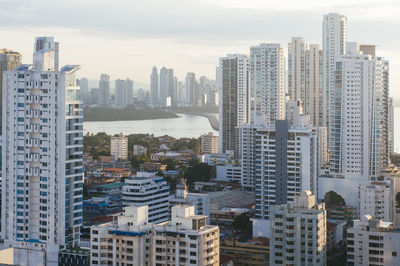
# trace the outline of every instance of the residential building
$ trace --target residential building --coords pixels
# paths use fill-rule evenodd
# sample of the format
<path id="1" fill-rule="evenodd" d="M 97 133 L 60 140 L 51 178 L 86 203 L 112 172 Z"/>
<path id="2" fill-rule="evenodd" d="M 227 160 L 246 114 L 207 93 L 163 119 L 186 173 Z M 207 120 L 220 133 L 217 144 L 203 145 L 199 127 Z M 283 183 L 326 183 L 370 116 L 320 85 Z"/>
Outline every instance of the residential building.
<path id="1" fill-rule="evenodd" d="M 123 188 L 122 198 L 124 207 L 129 206 L 134 204 L 139 205 L 149 205 L 148 214 L 148 220 L 152 223 L 160 223 L 168 220 L 169 212 L 169 193 L 170 189 L 166 182 L 163 178 L 156 175 L 156 173 L 150 172 L 139 172 L 135 175 L 125 180 L 126 185 Z"/>
<path id="2" fill-rule="evenodd" d="M 159 84 L 158 71 L 156 66 L 153 66 L 150 81 L 150 89 L 151 103 L 153 107 L 154 107 L 158 106 L 159 98 Z"/>
<path id="3" fill-rule="evenodd" d="M 84 104 L 88 104 L 90 101 L 89 89 L 88 84 L 88 79 L 86 78 L 81 78 L 79 82 L 80 88 L 80 99 L 83 103 Z"/>
<path id="4" fill-rule="evenodd" d="M 135 156 L 142 155 L 147 153 L 147 148 L 143 146 L 139 145 L 133 145 L 133 155 Z"/>
<path id="5" fill-rule="evenodd" d="M 247 55 L 239 54 L 228 54 L 227 57 L 220 58 L 219 68 L 221 72 L 222 81 L 220 92 L 219 118 L 220 124 L 219 128 L 220 144 L 220 152 L 224 153 L 227 151 L 235 151 L 235 156 L 238 157 L 240 153 L 239 149 L 240 145 L 239 131 L 238 127 L 249 122 L 249 112 L 248 112 L 250 97 L 248 82 L 248 76 L 249 58 Z"/>
<path id="6" fill-rule="evenodd" d="M 208 194 L 194 193 L 189 193 L 185 182 L 182 179 L 181 182 L 176 185 L 176 189 L 175 194 L 170 195 L 169 200 L 170 207 L 178 205 L 190 205 L 194 206 L 196 216 L 197 215 L 203 215 L 207 217 L 207 224 L 211 223 L 210 222 L 210 199 Z"/>
<path id="7" fill-rule="evenodd" d="M 3 72 L 7 71 L 12 70 L 21 64 L 22 56 L 20 53 L 5 49 L 0 49 L 0 103 L 2 103 L 2 97 L 3 77 Z M 1 116 L 2 112 L 2 108 L 0 104 L 0 116 L 3 117 Z"/>
<path id="8" fill-rule="evenodd" d="M 127 160 L 128 158 L 128 138 L 125 134 L 121 132 L 118 136 L 111 137 L 110 146 L 110 152 L 112 156 L 116 159 Z"/>
<path id="9" fill-rule="evenodd" d="M 129 105 L 133 105 L 133 81 L 129 79 L 124 80 L 118 79 L 116 80 L 115 81 L 115 101 L 114 103 L 116 108 L 125 108 Z"/>
<path id="10" fill-rule="evenodd" d="M 385 222 L 381 220 L 375 219 L 368 215 L 367 215 L 358 220 L 353 220 L 353 226 L 347 229 L 347 265 L 380 265 L 391 266 L 400 265 L 400 230 L 391 222 Z"/>
<path id="11" fill-rule="evenodd" d="M 195 73 L 189 72 L 188 72 L 186 77 L 185 80 L 185 104 L 188 106 L 196 106 L 197 101 L 198 97 L 198 87 L 197 82 L 195 77 Z"/>
<path id="12" fill-rule="evenodd" d="M 206 216 L 200 215 L 195 215 L 194 207 L 189 205 L 179 205 L 171 208 L 171 221 L 169 221 L 154 225 L 154 236 L 152 240 L 152 260 L 155 265 L 166 265 L 170 264 L 175 265 L 205 265 L 209 266 L 214 265 L 219 265 L 219 230 L 218 226 L 210 225 L 206 224 Z"/>
<path id="13" fill-rule="evenodd" d="M 201 152 L 206 153 L 218 153 L 219 149 L 219 137 L 215 135 L 214 136 L 212 132 L 207 133 L 209 134 L 205 134 L 201 136 Z"/>
<path id="14" fill-rule="evenodd" d="M 331 129 L 329 136 L 331 175 L 349 178 L 374 179 L 381 174 L 382 169 L 388 166 L 389 155 L 388 98 L 388 62 L 382 58 L 374 57 L 361 51 L 357 43 L 347 43 L 346 53 L 336 60 L 336 69 L 335 73 L 336 85 L 333 94 L 336 100 L 335 104 L 336 112 L 334 112 L 330 123 Z"/>
<path id="15" fill-rule="evenodd" d="M 226 181 L 240 184 L 241 183 L 242 175 L 242 168 L 240 163 L 230 163 L 228 164 L 218 164 L 216 167 L 216 180 L 221 181 Z"/>
<path id="16" fill-rule="evenodd" d="M 268 125 L 274 125 L 276 120 L 282 120 L 285 116 L 285 78 L 283 46 L 280 44 L 272 44 L 262 43 L 261 45 L 250 47 L 250 59 L 249 63 L 250 69 L 250 112 L 249 119 L 252 124 L 261 125 L 266 123 Z"/>
<path id="17" fill-rule="evenodd" d="M 134 82 L 130 79 L 129 78 L 125 80 L 125 92 L 126 96 L 125 103 L 127 105 L 132 105 L 134 100 Z"/>
<path id="18" fill-rule="evenodd" d="M 99 102 L 100 105 L 106 107 L 108 107 L 110 104 L 111 95 L 110 94 L 110 76 L 106 74 L 101 74 L 100 77 L 99 86 L 100 98 L 101 102 Z"/>
<path id="19" fill-rule="evenodd" d="M 125 212 L 115 217 L 112 222 L 91 226 L 90 233 L 90 249 L 91 265 L 155 265 L 151 263 L 151 249 L 152 225 L 148 220 L 148 206 L 141 206 L 133 205 L 125 208 Z"/>
<path id="20" fill-rule="evenodd" d="M 271 208 L 271 220 L 270 255 L 270 265 L 326 265 L 327 226 L 325 204 L 323 203 L 316 203 L 315 198 L 311 191 L 307 190 L 300 193 L 300 195 L 296 196 L 293 203 L 276 205 Z"/>
<path id="21" fill-rule="evenodd" d="M 335 104 L 336 101 L 335 96 L 335 79 L 336 63 L 345 52 L 346 48 L 347 34 L 347 17 L 336 13 L 330 13 L 323 16 L 322 48 L 323 54 L 323 99 L 324 109 L 323 107 L 324 115 L 324 123 L 327 128 L 329 133 L 331 132 L 331 122 L 334 121 L 335 109 L 336 111 Z"/>
<path id="22" fill-rule="evenodd" d="M 5 246 L 14 248 L 14 263 L 24 265 L 58 265 L 58 252 L 65 247 L 75 247 L 79 245 L 80 226 L 82 225 L 82 195 L 83 177 L 82 164 L 83 146 L 82 105 L 78 98 L 79 87 L 75 85 L 75 73 L 80 67 L 76 65 L 67 65 L 58 70 L 58 45 L 52 37 L 37 37 L 35 41 L 33 65 L 21 65 L 13 70 L 5 72 L 3 76 L 3 107 L 4 113 L 2 124 L 3 149 L 2 156 L 3 173 L 2 186 L 5 190 L 2 194 L 1 237 Z"/>
<path id="23" fill-rule="evenodd" d="M 374 181 L 369 184 L 371 185 L 361 185 L 359 188 L 359 211 L 360 217 L 364 217 L 366 215 L 370 215 L 376 219 L 387 221 L 396 221 L 396 203 L 395 196 L 396 198 L 395 187 L 395 179 L 388 179 L 384 181 Z"/>

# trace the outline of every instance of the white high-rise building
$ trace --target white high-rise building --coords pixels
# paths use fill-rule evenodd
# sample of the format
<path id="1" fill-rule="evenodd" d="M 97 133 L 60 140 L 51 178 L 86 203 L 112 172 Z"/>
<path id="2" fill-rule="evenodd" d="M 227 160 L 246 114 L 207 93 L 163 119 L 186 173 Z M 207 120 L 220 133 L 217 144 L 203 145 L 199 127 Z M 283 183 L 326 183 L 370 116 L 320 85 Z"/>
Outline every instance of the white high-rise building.
<path id="1" fill-rule="evenodd" d="M 249 117 L 252 124 L 263 125 L 261 124 L 273 125 L 275 121 L 284 119 L 285 115 L 285 70 L 283 48 L 281 44 L 270 44 L 262 43 L 261 45 L 250 47 L 250 113 Z"/>
<path id="2" fill-rule="evenodd" d="M 205 134 L 201 136 L 201 152 L 204 153 L 218 153 L 219 149 L 219 137 L 215 135 L 214 136 L 212 132 L 207 133 L 209 134 Z"/>
<path id="3" fill-rule="evenodd" d="M 2 134 L 3 140 L 2 163 L 3 167 L 2 192 L 1 236 L 5 247 L 14 247 L 14 263 L 21 265 L 58 265 L 58 251 L 65 246 L 75 246 L 79 244 L 80 227 L 82 223 L 82 189 L 83 181 L 82 166 L 83 144 L 82 105 L 78 98 L 79 88 L 75 84 L 75 73 L 80 66 L 68 65 L 58 70 L 58 43 L 54 43 L 53 37 L 38 37 L 35 42 L 35 50 L 33 58 L 33 65 L 22 65 L 4 74 L 3 87 L 3 109 Z"/>
<path id="4" fill-rule="evenodd" d="M 254 126 L 248 125 L 242 127 L 242 179 L 241 184 L 244 189 L 254 191 L 256 196 L 255 207 L 256 213 L 253 222 L 253 236 L 261 236 L 269 237 L 269 232 L 270 206 L 278 204 L 284 204 L 293 202 L 295 196 L 300 194 L 302 190 L 311 190 L 315 195 L 317 191 L 318 158 L 317 141 L 317 130 L 313 128 L 290 127 L 288 121 L 284 120 L 277 120 L 275 126 Z"/>
<path id="5" fill-rule="evenodd" d="M 188 72 L 186 77 L 185 80 L 185 104 L 188 106 L 195 106 L 197 101 L 198 95 L 198 89 L 197 82 L 195 77 L 195 73 L 189 72 Z"/>
<path id="6" fill-rule="evenodd" d="M 138 206 L 135 205 L 126 207 L 124 213 L 116 216 L 117 219 L 112 222 L 91 226 L 90 241 L 91 261 L 90 265 L 151 265 L 151 246 L 150 244 L 152 236 L 152 224 L 148 222 L 148 206 Z"/>
<path id="7" fill-rule="evenodd" d="M 169 214 L 169 187 L 162 177 L 157 176 L 155 172 L 138 172 L 136 176 L 131 177 L 125 180 L 126 185 L 123 188 L 122 199 L 124 207 L 135 204 L 136 205 L 149 205 L 149 222 L 156 223 L 167 221 Z"/>
<path id="8" fill-rule="evenodd" d="M 99 104 L 105 107 L 108 107 L 110 104 L 110 76 L 106 74 L 101 74 L 100 77 L 99 85 L 100 97 L 101 102 Z"/>
<path id="9" fill-rule="evenodd" d="M 132 80 L 128 78 L 128 79 L 125 80 L 125 92 L 126 96 L 125 103 L 127 105 L 132 105 L 134 100 L 134 84 L 133 80 Z"/>
<path id="10" fill-rule="evenodd" d="M 121 132 L 118 136 L 112 137 L 111 136 L 110 145 L 110 154 L 116 159 L 127 160 L 128 158 L 128 138 L 125 134 Z"/>
<path id="11" fill-rule="evenodd" d="M 206 221 L 206 216 L 200 215 L 195 215 L 194 207 L 189 205 L 179 205 L 171 208 L 171 220 L 160 224 L 154 225 L 154 236 L 152 240 L 152 259 L 153 265 L 167 266 L 168 265 L 196 265 L 219 266 L 219 230 L 218 226 L 212 225 L 208 225 Z"/>
<path id="12" fill-rule="evenodd" d="M 333 94 L 335 98 L 335 110 L 332 114 L 330 137 L 330 157 L 331 171 L 334 176 L 342 176 L 349 178 L 373 179 L 379 175 L 382 169 L 388 165 L 389 158 L 388 123 L 388 115 L 382 115 L 388 112 L 388 79 L 387 74 L 388 62 L 381 58 L 365 54 L 360 50 L 357 43 L 347 43 L 346 52 L 336 63 L 335 79 L 336 85 Z"/>
<path id="13" fill-rule="evenodd" d="M 125 86 L 125 81 L 120 79 L 116 79 L 118 80 L 115 80 L 115 99 L 114 103 L 116 107 L 120 108 L 124 108 L 125 106 L 126 93 Z"/>
<path id="14" fill-rule="evenodd" d="M 159 98 L 159 84 L 158 71 L 156 66 L 153 66 L 150 81 L 150 89 L 151 103 L 153 106 L 154 107 L 158 106 Z"/>
<path id="15" fill-rule="evenodd" d="M 326 265 L 327 225 L 327 215 L 324 203 L 316 204 L 315 197 L 308 189 L 300 193 L 300 195 L 296 196 L 293 203 L 273 206 L 271 209 L 271 220 L 270 255 L 270 265 Z"/>
<path id="16" fill-rule="evenodd" d="M 218 74 L 222 77 L 222 86 L 220 90 L 219 120 L 220 124 L 219 128 L 220 144 L 220 152 L 224 153 L 227 151 L 235 151 L 235 156 L 240 156 L 240 148 L 239 127 L 249 122 L 249 108 L 250 96 L 248 84 L 248 69 L 249 59 L 247 55 L 237 54 L 230 54 L 226 57 L 220 58 L 219 69 L 222 73 Z"/>
<path id="17" fill-rule="evenodd" d="M 384 181 L 374 181 L 367 185 L 361 185 L 359 188 L 359 211 L 360 217 L 364 217 L 366 215 L 370 215 L 375 218 L 386 221 L 396 222 L 396 204 L 395 195 L 396 197 L 395 188 L 395 179 L 388 179 Z"/>
<path id="18" fill-rule="evenodd" d="M 88 79 L 86 78 L 81 78 L 79 83 L 80 87 L 80 98 L 84 105 L 85 104 L 89 102 L 89 92 Z"/>
<path id="19" fill-rule="evenodd" d="M 330 13 L 323 16 L 322 49 L 323 47 L 323 86 L 324 124 L 328 129 L 329 135 L 331 131 L 331 122 L 335 113 L 335 102 L 336 102 L 334 94 L 335 88 L 335 79 L 336 63 L 345 52 L 347 36 L 347 17 L 336 13 Z"/>
<path id="20" fill-rule="evenodd" d="M 368 215 L 361 217 L 361 220 L 354 220 L 352 227 L 347 229 L 347 265 L 378 265 L 393 266 L 400 265 L 400 232 L 399 228 L 395 227 L 392 222 L 387 222 L 377 219 L 373 219 L 371 216 Z"/>

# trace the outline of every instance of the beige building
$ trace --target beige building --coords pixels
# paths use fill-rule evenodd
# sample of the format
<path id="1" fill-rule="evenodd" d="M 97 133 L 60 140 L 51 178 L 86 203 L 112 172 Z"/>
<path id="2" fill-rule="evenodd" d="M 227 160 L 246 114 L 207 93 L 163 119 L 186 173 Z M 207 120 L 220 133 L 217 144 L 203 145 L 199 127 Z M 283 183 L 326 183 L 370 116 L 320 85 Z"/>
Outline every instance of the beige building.
<path id="1" fill-rule="evenodd" d="M 294 203 L 290 204 L 275 205 L 271 209 L 271 218 L 270 257 L 270 265 L 326 265 L 326 247 L 327 243 L 326 236 L 327 236 L 326 229 L 326 212 L 324 203 L 317 204 L 315 201 L 315 196 L 308 190 L 301 192 L 300 196 L 295 196 Z"/>
<path id="2" fill-rule="evenodd" d="M 347 265 L 380 265 L 391 266 L 400 265 L 400 233 L 399 228 L 395 227 L 392 222 L 385 222 L 381 220 L 375 220 L 369 215 L 365 215 L 359 220 L 353 220 L 353 227 L 347 229 Z"/>
<path id="3" fill-rule="evenodd" d="M 219 230 L 218 226 L 206 225 L 206 216 L 200 215 L 195 215 L 194 207 L 189 205 L 179 205 L 171 208 L 171 221 L 158 224 L 154 226 L 154 236 L 152 242 L 152 259 L 155 266 L 174 265 L 219 265 Z"/>
<path id="4" fill-rule="evenodd" d="M 127 160 L 128 158 L 128 138 L 125 134 L 121 132 L 117 137 L 112 137 L 110 146 L 111 154 L 116 159 Z"/>
<path id="5" fill-rule="evenodd" d="M 205 134 L 201 136 L 201 152 L 204 153 L 218 153 L 219 149 L 219 137 L 212 134 L 214 133 L 210 132 L 207 134 Z"/>

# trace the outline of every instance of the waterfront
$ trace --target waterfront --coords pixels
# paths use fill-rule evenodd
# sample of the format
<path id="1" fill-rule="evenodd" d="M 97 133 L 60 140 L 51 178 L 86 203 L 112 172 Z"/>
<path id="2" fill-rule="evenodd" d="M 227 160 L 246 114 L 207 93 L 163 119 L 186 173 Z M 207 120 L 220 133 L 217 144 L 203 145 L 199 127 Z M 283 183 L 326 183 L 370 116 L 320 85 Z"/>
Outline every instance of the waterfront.
<path id="1" fill-rule="evenodd" d="M 205 133 L 212 132 L 218 136 L 218 132 L 212 129 L 208 118 L 201 116 L 185 114 L 179 114 L 179 118 L 158 119 L 150 120 L 120 121 L 110 121 L 88 122 L 83 122 L 84 134 L 88 132 L 93 133 L 104 132 L 111 135 L 117 134 L 123 132 L 126 134 L 133 134 L 142 133 L 153 134 L 156 136 L 168 135 L 177 138 L 187 137 L 192 138 L 196 138 Z"/>

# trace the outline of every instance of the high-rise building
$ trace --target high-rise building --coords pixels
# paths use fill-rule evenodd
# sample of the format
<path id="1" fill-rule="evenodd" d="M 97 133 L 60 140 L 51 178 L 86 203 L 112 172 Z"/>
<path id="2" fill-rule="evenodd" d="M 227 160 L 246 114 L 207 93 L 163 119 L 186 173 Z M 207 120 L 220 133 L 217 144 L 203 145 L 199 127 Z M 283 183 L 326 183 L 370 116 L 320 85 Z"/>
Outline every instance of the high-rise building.
<path id="1" fill-rule="evenodd" d="M 128 78 L 128 79 L 125 80 L 125 89 L 126 97 L 125 104 L 128 105 L 132 105 L 134 100 L 134 84 L 133 80 L 132 80 Z"/>
<path id="2" fill-rule="evenodd" d="M 288 121 L 284 120 L 277 120 L 275 126 L 262 126 L 246 125 L 242 127 L 242 178 L 241 185 L 245 190 L 254 191 L 256 196 L 255 207 L 256 212 L 253 224 L 253 235 L 257 237 L 259 229 L 262 236 L 269 237 L 268 226 L 270 215 L 270 206 L 278 204 L 284 204 L 293 202 L 295 196 L 304 190 L 311 190 L 315 195 L 317 191 L 318 158 L 317 145 L 317 133 L 315 128 L 290 127 Z"/>
<path id="3" fill-rule="evenodd" d="M 250 120 L 251 124 L 263 125 L 261 124 L 273 125 L 275 121 L 284 119 L 285 115 L 285 79 L 283 47 L 279 44 L 270 44 L 262 43 L 261 45 L 250 47 Z"/>
<path id="4" fill-rule="evenodd" d="M 151 265 L 151 247 L 150 243 L 152 236 L 152 224 L 148 222 L 148 206 L 144 205 L 135 205 L 126 207 L 124 213 L 116 216 L 117 219 L 112 222 L 92 226 L 90 235 L 91 265 Z"/>
<path id="5" fill-rule="evenodd" d="M 364 217 L 366 215 L 370 215 L 375 218 L 380 220 L 396 222 L 396 216 L 395 183 L 395 179 L 388 179 L 384 181 L 374 181 L 367 185 L 361 185 L 359 188 L 359 211 L 360 217 Z"/>
<path id="6" fill-rule="evenodd" d="M 169 187 L 162 177 L 157 176 L 155 172 L 138 172 L 136 176 L 131 177 L 125 180 L 126 185 L 123 188 L 123 193 L 122 198 L 124 207 L 135 204 L 149 205 L 149 222 L 156 223 L 167 221 L 169 214 Z"/>
<path id="7" fill-rule="evenodd" d="M 189 72 L 188 72 L 186 77 L 185 80 L 185 104 L 188 106 L 196 106 L 196 104 L 198 96 L 198 88 L 197 82 L 195 77 L 195 73 Z"/>
<path id="8" fill-rule="evenodd" d="M 314 196 L 311 191 L 307 190 L 300 193 L 300 195 L 296 196 L 293 203 L 278 205 L 271 207 L 271 219 L 270 256 L 270 265 L 326 265 L 327 225 L 327 215 L 324 203 L 317 204 Z"/>
<path id="9" fill-rule="evenodd" d="M 102 101 L 100 104 L 103 106 L 108 107 L 110 104 L 110 76 L 106 74 L 101 74 L 100 76 L 99 87 L 101 95 L 101 99 Z"/>
<path id="10" fill-rule="evenodd" d="M 288 45 L 288 92 L 290 100 L 295 102 L 300 101 L 302 105 L 305 105 L 307 100 L 306 97 L 306 53 L 308 46 L 305 42 L 303 38 L 299 37 L 293 37 L 291 41 Z"/>
<path id="11" fill-rule="evenodd" d="M 219 107 L 220 119 L 219 133 L 220 139 L 220 149 L 221 153 L 225 153 L 227 151 L 235 151 L 235 156 L 240 156 L 240 140 L 239 136 L 240 134 L 239 127 L 249 122 L 249 106 L 250 96 L 248 84 L 248 69 L 249 59 L 247 55 L 237 54 L 231 54 L 226 57 L 220 58 L 220 63 L 219 70 L 222 71 L 220 75 L 222 78 L 222 86 L 220 90 L 220 103 Z"/>
<path id="12" fill-rule="evenodd" d="M 86 78 L 81 78 L 79 83 L 80 87 L 80 100 L 85 104 L 89 102 L 89 94 L 88 79 Z"/>
<path id="13" fill-rule="evenodd" d="M 212 225 L 208 225 L 206 221 L 206 216 L 200 215 L 195 215 L 194 207 L 189 205 L 179 205 L 171 208 L 171 220 L 160 224 L 154 225 L 154 236 L 152 240 L 152 260 L 155 265 L 160 265 L 165 266 L 169 264 L 176 265 L 204 265 L 215 266 L 219 265 L 219 230 L 218 226 Z"/>
<path id="14" fill-rule="evenodd" d="M 343 176 L 347 178 L 353 178 L 372 179 L 380 175 L 382 169 L 388 166 L 389 154 L 388 98 L 388 62 L 382 58 L 364 54 L 360 51 L 357 43 L 347 43 L 346 54 L 341 56 L 336 62 L 335 80 L 336 84 L 333 94 L 335 98 L 335 111 L 332 116 L 330 136 L 330 157 L 331 171 L 334 176 Z"/>
<path id="15" fill-rule="evenodd" d="M 80 227 L 82 223 L 82 187 L 83 183 L 82 166 L 83 144 L 82 105 L 78 98 L 79 87 L 75 86 L 75 73 L 80 66 L 68 65 L 58 70 L 58 43 L 52 43 L 54 38 L 36 38 L 33 65 L 22 65 L 4 74 L 3 89 L 3 104 L 4 112 L 2 134 L 4 146 L 2 157 L 3 167 L 2 194 L 1 236 L 5 246 L 14 247 L 14 263 L 24 265 L 58 265 L 58 251 L 64 247 L 75 246 L 79 244 Z"/>
<path id="16" fill-rule="evenodd" d="M 154 107 L 158 106 L 159 100 L 159 86 L 158 71 L 156 66 L 153 66 L 151 75 L 150 84 L 150 89 L 151 103 L 153 106 Z"/>
<path id="17" fill-rule="evenodd" d="M 159 104 L 162 106 L 166 106 L 167 104 L 167 98 L 169 95 L 169 85 L 170 87 L 169 78 L 169 72 L 167 68 L 166 67 L 162 67 L 160 71 L 160 85 Z"/>
<path id="18" fill-rule="evenodd" d="M 367 215 L 358 220 L 353 220 L 353 226 L 347 229 L 347 265 L 380 265 L 391 266 L 400 265 L 400 232 L 399 228 L 395 227 L 393 223 L 384 221 L 377 219 L 373 219 L 371 216 Z"/>
<path id="19" fill-rule="evenodd" d="M 212 132 L 207 133 L 209 134 L 205 134 L 201 136 L 201 152 L 204 153 L 218 153 L 219 149 L 219 137 L 215 135 L 214 136 Z"/>
<path id="20" fill-rule="evenodd" d="M 127 160 L 128 158 L 128 138 L 125 134 L 121 132 L 118 136 L 111 137 L 110 144 L 110 152 L 112 156 L 116 159 Z"/>
<path id="21" fill-rule="evenodd" d="M 335 79 L 336 63 L 345 52 L 347 36 L 347 17 L 336 13 L 330 13 L 323 16 L 322 48 L 323 52 L 323 103 L 324 107 L 323 110 L 324 114 L 323 116 L 325 125 L 328 129 L 329 135 L 331 131 L 331 123 L 335 114 L 335 99 L 334 95 L 335 87 Z M 329 146 L 332 143 L 328 143 Z"/>
<path id="22" fill-rule="evenodd" d="M 115 81 L 115 98 L 114 103 L 117 108 L 123 108 L 127 105 L 125 105 L 126 97 L 126 85 L 124 80 L 118 79 L 116 80 Z"/>
<path id="23" fill-rule="evenodd" d="M 5 49 L 0 49 L 0 104 L 2 103 L 2 96 L 3 76 L 3 72 L 11 70 L 15 68 L 21 64 L 22 55 L 17 52 Z M 1 118 L 2 110 L 2 106 L 0 105 L 0 116 Z"/>

